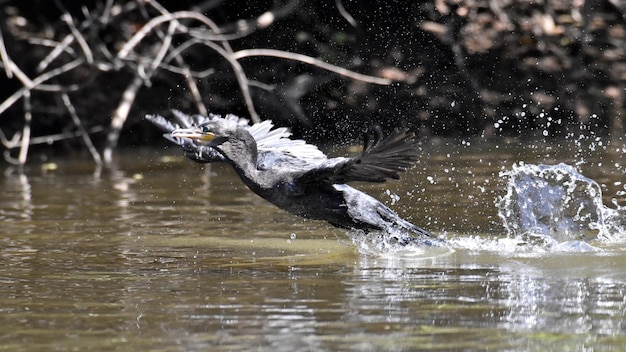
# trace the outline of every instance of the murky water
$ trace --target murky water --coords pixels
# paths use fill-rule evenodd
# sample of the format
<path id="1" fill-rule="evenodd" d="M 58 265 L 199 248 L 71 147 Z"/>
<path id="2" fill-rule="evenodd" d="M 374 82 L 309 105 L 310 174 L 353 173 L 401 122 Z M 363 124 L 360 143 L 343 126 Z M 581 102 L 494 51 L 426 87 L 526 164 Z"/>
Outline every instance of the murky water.
<path id="1" fill-rule="evenodd" d="M 626 242 L 591 242 L 597 251 L 552 250 L 523 246 L 507 236 L 495 204 L 506 192 L 506 181 L 498 175 L 516 163 L 569 163 L 600 184 L 605 205 L 626 204 L 625 190 L 626 150 L 624 142 L 596 142 L 586 145 L 536 145 L 459 143 L 424 146 L 424 160 L 402 180 L 381 185 L 359 185 L 407 218 L 450 241 L 452 249 L 416 248 L 385 253 L 366 253 L 342 231 L 318 221 L 305 221 L 275 208 L 247 190 L 228 166 L 214 165 L 208 170 L 179 156 L 176 149 L 120 154 L 117 169 L 95 178 L 88 164 L 58 160 L 58 171 L 43 173 L 34 164 L 25 176 L 1 175 L 3 195 L 0 201 L 0 345 L 2 350 L 158 350 L 167 351 L 222 350 L 301 351 L 346 350 L 369 351 L 450 350 L 622 350 L 626 343 Z"/>

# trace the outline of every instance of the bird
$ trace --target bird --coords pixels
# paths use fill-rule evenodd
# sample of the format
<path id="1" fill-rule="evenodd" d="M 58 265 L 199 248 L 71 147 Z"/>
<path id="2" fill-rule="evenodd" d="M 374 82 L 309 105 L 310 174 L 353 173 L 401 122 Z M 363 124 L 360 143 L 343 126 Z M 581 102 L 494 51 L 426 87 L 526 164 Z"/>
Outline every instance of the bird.
<path id="1" fill-rule="evenodd" d="M 384 138 L 380 127 L 376 126 L 364 134 L 363 152 L 358 156 L 329 158 L 315 146 L 300 139 L 292 139 L 290 129 L 275 126 L 271 120 L 250 124 L 247 119 L 230 114 L 224 116 L 213 114 L 191 116 L 173 109 L 171 121 L 160 115 L 146 115 L 146 119 L 165 132 L 164 137 L 182 148 L 186 157 L 200 163 L 226 162 L 232 166 L 244 184 L 255 193 L 276 206 L 291 213 L 308 219 L 323 220 L 336 227 L 350 230 L 388 234 L 389 244 L 440 246 L 445 243 L 434 235 L 404 219 L 377 199 L 347 184 L 356 181 L 381 183 L 389 179 L 399 179 L 399 173 L 413 167 L 419 158 L 416 135 L 406 129 L 396 129 Z"/>

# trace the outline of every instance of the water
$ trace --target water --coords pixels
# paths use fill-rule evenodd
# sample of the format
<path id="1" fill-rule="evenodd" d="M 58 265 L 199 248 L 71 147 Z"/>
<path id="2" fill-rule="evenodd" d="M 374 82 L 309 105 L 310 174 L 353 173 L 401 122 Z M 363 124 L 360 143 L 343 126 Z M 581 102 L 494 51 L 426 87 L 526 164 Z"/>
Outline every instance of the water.
<path id="1" fill-rule="evenodd" d="M 626 224 L 623 220 L 626 215 L 626 207 L 616 204 L 614 209 L 603 204 L 601 187 L 597 182 L 582 175 L 572 166 L 561 163 L 556 165 L 513 165 L 512 171 L 500 173 L 509 178 L 506 195 L 498 204 L 500 216 L 510 235 L 529 242 L 542 243 L 546 246 L 552 247 L 567 243 L 575 246 L 584 246 L 586 242 L 595 239 L 603 241 L 623 241 L 626 234 Z"/>
<path id="2" fill-rule="evenodd" d="M 228 167 L 214 165 L 208 170 L 181 157 L 175 149 L 121 154 L 116 169 L 95 178 L 89 164 L 59 159 L 57 172 L 43 172 L 34 164 L 23 177 L 11 173 L 0 177 L 3 193 L 1 201 L 0 344 L 2 350 L 155 350 L 170 351 L 219 350 L 304 351 L 317 350 L 396 351 L 423 350 L 621 350 L 626 343 L 626 257 L 620 215 L 626 202 L 624 180 L 626 155 L 623 142 L 605 142 L 600 146 L 533 144 L 443 144 L 424 147 L 424 159 L 403 180 L 380 185 L 355 185 L 382 200 L 406 218 L 450 241 L 447 248 L 404 248 L 381 252 L 351 240 L 349 234 L 320 222 L 302 220 L 275 208 L 247 190 Z M 595 189 L 595 216 L 584 217 L 586 226 L 550 227 L 547 233 L 557 242 L 534 241 L 538 226 L 515 228 L 514 217 L 506 227 L 501 217 L 511 187 L 520 189 L 534 183 L 512 182 L 518 174 L 532 170 L 531 165 L 556 165 L 561 162 L 569 164 L 581 177 L 583 189 Z M 616 215 L 609 221 L 614 227 L 600 229 L 599 214 Z"/>

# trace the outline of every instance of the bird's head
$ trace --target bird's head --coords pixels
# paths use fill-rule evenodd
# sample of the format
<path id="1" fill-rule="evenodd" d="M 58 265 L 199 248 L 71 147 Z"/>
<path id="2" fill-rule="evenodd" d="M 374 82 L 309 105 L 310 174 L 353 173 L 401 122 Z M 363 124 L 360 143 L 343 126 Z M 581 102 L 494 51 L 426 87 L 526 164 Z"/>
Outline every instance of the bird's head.
<path id="1" fill-rule="evenodd" d="M 187 128 L 178 128 L 171 132 L 171 137 L 183 138 L 187 138 L 192 140 L 201 145 L 216 146 L 225 142 L 230 138 L 237 135 L 238 126 L 235 122 L 220 118 L 216 118 L 208 122 L 200 125 Z"/>
<path id="2" fill-rule="evenodd" d="M 246 162 L 251 162 L 255 164 L 257 160 L 257 146 L 255 141 L 251 134 L 242 126 L 237 121 L 216 117 L 209 121 L 196 126 L 192 126 L 188 128 L 178 128 L 171 132 L 171 137 L 192 139 L 196 144 L 215 149 L 227 159 L 236 165 L 242 164 Z"/>
<path id="3" fill-rule="evenodd" d="M 188 128 L 178 128 L 171 132 L 171 137 L 182 138 L 187 138 L 192 140 L 202 145 L 209 145 L 216 138 L 216 134 L 211 131 L 208 127 L 204 126 L 195 126 Z"/>

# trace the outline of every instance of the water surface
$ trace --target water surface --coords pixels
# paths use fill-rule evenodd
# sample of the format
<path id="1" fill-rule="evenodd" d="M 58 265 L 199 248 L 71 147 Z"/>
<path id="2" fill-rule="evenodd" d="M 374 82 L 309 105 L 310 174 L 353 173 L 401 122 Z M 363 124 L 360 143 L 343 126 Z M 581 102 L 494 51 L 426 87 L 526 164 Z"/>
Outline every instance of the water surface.
<path id="1" fill-rule="evenodd" d="M 563 145 L 475 144 L 462 142 L 424 146 L 424 159 L 400 181 L 379 185 L 357 185 L 417 224 L 450 241 L 452 249 L 422 248 L 373 253 L 352 242 L 345 232 L 321 222 L 303 220 L 275 208 L 247 190 L 229 168 L 218 164 L 207 168 L 184 159 L 175 149 L 121 153 L 115 170 L 93 175 L 89 162 L 57 160 L 58 170 L 44 173 L 35 163 L 22 175 L 8 172 L 0 178 L 4 196 L 0 200 L 1 237 L 0 342 L 3 350 L 160 350 L 165 351 L 224 350 L 300 351 L 347 350 L 366 351 L 455 350 L 619 350 L 626 346 L 626 262 L 624 241 L 592 242 L 597 251 L 560 251 L 522 246 L 508 236 L 497 214 L 496 201 L 505 194 L 506 181 L 499 174 L 517 163 L 568 163 L 601 185 L 605 205 L 625 204 L 626 147 L 620 142 Z"/>

